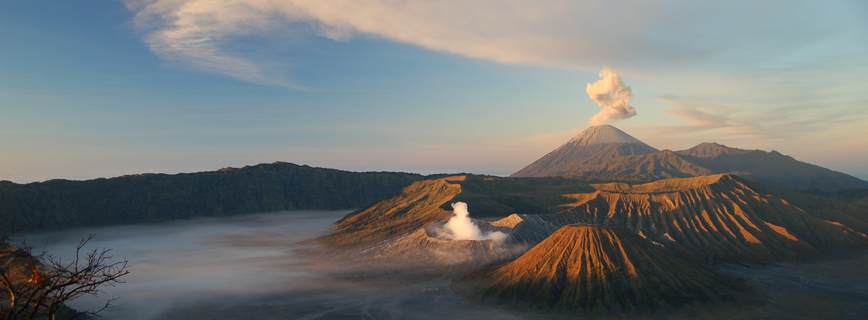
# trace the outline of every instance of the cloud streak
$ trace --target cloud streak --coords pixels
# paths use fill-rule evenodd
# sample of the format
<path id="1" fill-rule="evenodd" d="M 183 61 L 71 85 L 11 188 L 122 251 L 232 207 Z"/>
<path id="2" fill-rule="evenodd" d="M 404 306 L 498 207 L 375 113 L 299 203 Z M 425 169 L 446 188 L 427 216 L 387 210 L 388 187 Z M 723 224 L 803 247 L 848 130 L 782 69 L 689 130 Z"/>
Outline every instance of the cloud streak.
<path id="1" fill-rule="evenodd" d="M 235 42 L 254 36 L 311 34 L 339 41 L 346 41 L 357 35 L 373 36 L 437 51 L 510 64 L 525 64 L 590 69 L 606 64 L 616 64 L 623 68 L 657 64 L 687 66 L 689 62 L 724 56 L 728 50 L 746 50 L 751 54 L 737 56 L 757 57 L 756 52 L 750 52 L 756 43 L 763 43 L 762 55 L 796 47 L 802 42 L 813 35 L 810 23 L 766 23 L 765 15 L 772 12 L 784 17 L 793 12 L 822 12 L 804 8 L 819 5 L 808 2 L 779 4 L 744 1 L 737 3 L 697 3 L 672 0 L 655 1 L 573 1 L 551 0 L 542 1 L 494 0 L 469 1 L 447 0 L 435 2 L 417 0 L 323 1 L 279 0 L 126 0 L 127 7 L 136 12 L 136 23 L 146 34 L 145 40 L 152 50 L 164 58 L 178 60 L 197 68 L 257 83 L 285 85 L 284 81 L 268 73 L 266 69 L 235 51 L 240 46 Z M 786 37 L 781 34 L 797 34 L 801 37 Z M 727 12 L 731 17 L 722 18 L 720 12 Z M 797 13 L 790 18 L 802 21 Z M 715 35 L 714 41 L 707 40 L 709 35 Z"/>
<path id="2" fill-rule="evenodd" d="M 668 129 L 668 133 L 683 133 L 707 131 L 717 129 L 722 129 L 729 134 L 747 137 L 760 138 L 771 138 L 772 136 L 761 126 L 751 122 L 735 119 L 730 116 L 727 108 L 721 106 L 705 105 L 676 98 L 661 98 L 660 101 L 665 102 L 673 106 L 673 107 L 664 111 L 665 114 L 675 116 L 690 122 L 692 126 L 673 127 Z"/>

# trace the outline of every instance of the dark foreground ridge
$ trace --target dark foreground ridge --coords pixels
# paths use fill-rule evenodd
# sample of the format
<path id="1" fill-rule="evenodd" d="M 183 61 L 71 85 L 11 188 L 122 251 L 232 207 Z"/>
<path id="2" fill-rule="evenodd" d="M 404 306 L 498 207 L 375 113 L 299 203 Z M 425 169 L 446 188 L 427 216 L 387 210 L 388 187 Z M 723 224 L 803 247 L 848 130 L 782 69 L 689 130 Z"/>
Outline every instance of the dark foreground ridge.
<path id="1" fill-rule="evenodd" d="M 563 227 L 542 242 L 514 261 L 494 269 L 471 274 L 460 281 L 456 288 L 467 297 L 488 303 L 509 305 L 522 309 L 598 314 L 654 311 L 662 308 L 679 307 L 689 304 L 733 300 L 742 293 L 725 278 L 680 260 L 636 233 L 621 227 L 584 224 L 571 224 Z"/>
<path id="2" fill-rule="evenodd" d="M 398 191 L 416 181 L 425 179 L 422 175 L 396 172 L 354 172 L 297 165 L 283 162 L 238 168 L 225 168 L 217 171 L 177 174 L 144 174 L 82 181 L 52 180 L 39 183 L 17 184 L 7 181 L 0 182 L 0 232 L 8 232 L 17 228 L 26 227 L 28 231 L 61 229 L 77 227 L 157 222 L 198 217 L 218 217 L 249 213 L 289 210 L 337 210 L 363 207 Z"/>

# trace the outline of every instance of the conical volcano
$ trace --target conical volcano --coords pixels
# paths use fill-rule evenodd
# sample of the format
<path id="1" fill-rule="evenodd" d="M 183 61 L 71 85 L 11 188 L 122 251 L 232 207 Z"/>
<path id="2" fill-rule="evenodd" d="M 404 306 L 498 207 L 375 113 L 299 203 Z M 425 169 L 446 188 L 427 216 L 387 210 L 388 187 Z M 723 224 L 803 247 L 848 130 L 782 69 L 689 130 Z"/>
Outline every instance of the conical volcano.
<path id="1" fill-rule="evenodd" d="M 617 157 L 646 154 L 656 152 L 657 150 L 611 125 L 602 125 L 590 127 L 563 145 L 517 172 L 510 176 L 515 177 L 531 177 L 566 176 L 576 165 L 596 165 Z"/>
<path id="2" fill-rule="evenodd" d="M 456 288 L 470 298 L 523 308 L 592 314 L 650 311 L 667 307 L 678 307 L 691 303 L 733 299 L 740 292 L 722 277 L 683 261 L 639 235 L 625 228 L 590 224 L 571 224 L 563 227 L 516 260 L 495 269 L 472 274 L 462 280 Z"/>

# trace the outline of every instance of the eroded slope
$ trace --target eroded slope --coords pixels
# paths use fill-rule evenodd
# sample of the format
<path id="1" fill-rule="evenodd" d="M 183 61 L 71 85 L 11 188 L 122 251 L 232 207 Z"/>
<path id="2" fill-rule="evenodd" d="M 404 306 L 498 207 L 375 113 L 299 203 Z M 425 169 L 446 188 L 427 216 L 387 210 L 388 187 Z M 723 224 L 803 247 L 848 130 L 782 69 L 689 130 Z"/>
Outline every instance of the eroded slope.
<path id="1" fill-rule="evenodd" d="M 382 201 L 342 220 L 334 229 L 335 233 L 326 237 L 327 241 L 337 244 L 351 244 L 385 239 L 409 233 L 432 224 L 449 218 L 453 213 L 439 208 L 461 192 L 461 185 L 448 182 L 456 178 L 445 178 L 417 182 L 405 188 L 400 195 Z"/>
<path id="2" fill-rule="evenodd" d="M 669 306 L 678 307 L 689 303 L 732 299 L 739 293 L 721 277 L 683 261 L 628 229 L 603 225 L 573 224 L 563 227 L 514 261 L 492 270 L 479 272 L 466 277 L 455 287 L 467 297 L 490 303 L 511 305 L 523 309 L 536 309 L 571 312 L 596 313 L 616 313 L 634 311 L 647 311 Z"/>
<path id="3" fill-rule="evenodd" d="M 868 251 L 866 215 L 858 212 L 848 214 L 832 210 L 808 209 L 802 208 L 774 195 L 757 192 L 736 176 L 724 174 L 693 178 L 664 180 L 637 186 L 618 184 L 594 185 L 600 190 L 583 198 L 571 208 L 558 213 L 535 217 L 557 226 L 575 223 L 593 223 L 622 226 L 665 246 L 683 258 L 714 262 L 765 262 L 785 260 L 803 260 Z"/>

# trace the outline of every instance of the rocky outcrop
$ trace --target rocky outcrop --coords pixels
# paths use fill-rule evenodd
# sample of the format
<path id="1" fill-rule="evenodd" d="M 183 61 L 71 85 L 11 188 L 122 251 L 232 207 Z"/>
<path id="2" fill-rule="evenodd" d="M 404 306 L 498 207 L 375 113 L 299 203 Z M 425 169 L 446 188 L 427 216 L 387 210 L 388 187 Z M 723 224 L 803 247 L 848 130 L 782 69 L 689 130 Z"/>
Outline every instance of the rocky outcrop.
<path id="1" fill-rule="evenodd" d="M 338 225 L 332 229 L 336 232 L 323 238 L 332 243 L 341 245 L 354 244 L 391 238 L 407 234 L 449 218 L 453 213 L 439 208 L 461 192 L 461 185 L 448 182 L 454 177 L 417 182 L 403 189 L 400 195 L 382 201 L 343 219 Z"/>

